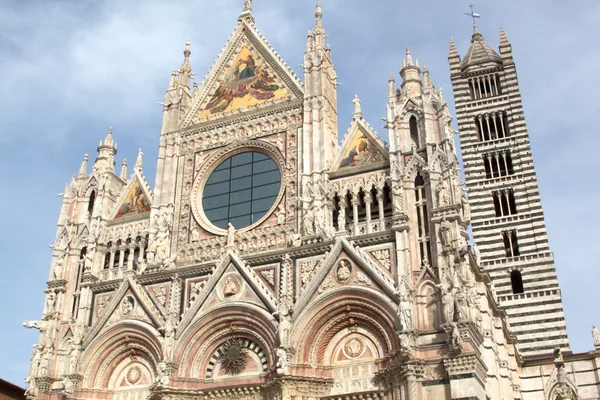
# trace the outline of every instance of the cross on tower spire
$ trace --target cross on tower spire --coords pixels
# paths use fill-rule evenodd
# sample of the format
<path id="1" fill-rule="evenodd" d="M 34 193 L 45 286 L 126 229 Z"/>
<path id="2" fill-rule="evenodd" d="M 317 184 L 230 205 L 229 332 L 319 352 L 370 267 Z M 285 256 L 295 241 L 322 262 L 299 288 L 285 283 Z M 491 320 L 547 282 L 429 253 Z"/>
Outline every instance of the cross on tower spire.
<path id="1" fill-rule="evenodd" d="M 474 12 L 474 6 L 473 4 L 469 4 L 469 9 L 470 7 L 471 11 L 470 13 L 465 13 L 465 15 L 472 17 L 474 26 L 477 26 L 476 20 L 477 18 L 481 18 L 480 14 Z"/>

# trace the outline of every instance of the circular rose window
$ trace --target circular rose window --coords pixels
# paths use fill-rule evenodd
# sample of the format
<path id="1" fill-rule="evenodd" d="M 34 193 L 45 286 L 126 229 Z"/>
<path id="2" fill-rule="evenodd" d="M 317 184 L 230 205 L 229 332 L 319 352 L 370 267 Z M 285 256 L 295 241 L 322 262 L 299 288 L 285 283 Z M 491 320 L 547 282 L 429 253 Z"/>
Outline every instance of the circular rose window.
<path id="1" fill-rule="evenodd" d="M 219 164 L 208 177 L 202 192 L 202 208 L 207 220 L 215 226 L 222 229 L 227 229 L 229 222 L 237 229 L 241 229 L 256 223 L 266 215 L 277 200 L 281 186 L 281 172 L 277 163 L 270 157 L 264 153 L 256 151 L 247 151 L 231 156 Z"/>

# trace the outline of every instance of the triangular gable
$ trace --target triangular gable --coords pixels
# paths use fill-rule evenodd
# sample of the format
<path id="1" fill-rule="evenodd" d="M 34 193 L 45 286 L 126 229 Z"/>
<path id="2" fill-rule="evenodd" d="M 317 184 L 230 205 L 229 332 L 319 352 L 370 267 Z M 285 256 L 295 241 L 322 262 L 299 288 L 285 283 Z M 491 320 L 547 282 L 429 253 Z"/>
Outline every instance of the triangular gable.
<path id="1" fill-rule="evenodd" d="M 380 269 L 363 250 L 350 244 L 347 239 L 337 237 L 334 245 L 327 258 L 322 261 L 319 266 L 319 270 L 315 274 L 306 288 L 302 293 L 294 306 L 294 310 L 303 310 L 314 296 L 316 292 L 323 292 L 329 284 L 327 280 L 331 279 L 332 270 L 337 267 L 334 265 L 344 251 L 348 256 L 360 269 L 367 276 L 363 277 L 357 277 L 358 283 L 366 277 L 374 284 L 378 286 L 391 298 L 395 298 L 396 288 L 393 279 Z"/>
<path id="2" fill-rule="evenodd" d="M 108 325 L 109 321 L 128 319 L 129 313 L 137 313 L 132 315 L 145 316 L 151 324 L 157 327 L 163 326 L 165 322 L 165 318 L 160 312 L 152 303 L 143 289 L 138 286 L 133 280 L 131 276 L 127 276 L 120 286 L 110 297 L 107 304 L 99 316 L 92 324 L 92 328 L 89 330 L 84 339 L 84 347 L 88 345 L 104 327 Z M 95 303 L 98 303 L 96 298 Z"/>
<path id="3" fill-rule="evenodd" d="M 303 97 L 302 85 L 297 77 L 259 32 L 253 24 L 249 24 L 241 19 L 238 26 L 193 99 L 191 106 L 184 118 L 180 128 L 184 128 L 198 122 L 220 118 L 245 110 L 250 110 L 293 99 L 299 99 Z"/>
<path id="4" fill-rule="evenodd" d="M 124 222 L 132 219 L 136 219 L 142 216 L 146 216 L 151 210 L 152 200 L 152 194 L 148 185 L 143 176 L 137 171 L 135 171 L 127 185 L 123 190 L 119 199 L 116 204 L 118 205 L 113 212 L 111 219 L 120 222 Z"/>
<path id="5" fill-rule="evenodd" d="M 229 250 L 223 259 L 216 268 L 213 273 L 204 286 L 203 290 L 199 293 L 198 297 L 191 305 L 184 314 L 178 328 L 178 332 L 183 332 L 197 317 L 204 304 L 208 301 L 217 289 L 218 284 L 224 282 L 223 277 L 234 272 L 240 275 L 244 281 L 270 313 L 276 312 L 277 302 L 271 291 L 263 281 L 252 268 L 246 265 L 236 252 Z M 232 285 L 237 285 L 241 282 L 236 282 L 232 280 Z"/>
<path id="6" fill-rule="evenodd" d="M 369 165 L 380 165 L 389 161 L 388 151 L 375 131 L 361 118 L 354 118 L 341 144 L 340 152 L 334 165 L 334 170 L 343 170 L 351 168 L 358 168 L 365 167 Z"/>

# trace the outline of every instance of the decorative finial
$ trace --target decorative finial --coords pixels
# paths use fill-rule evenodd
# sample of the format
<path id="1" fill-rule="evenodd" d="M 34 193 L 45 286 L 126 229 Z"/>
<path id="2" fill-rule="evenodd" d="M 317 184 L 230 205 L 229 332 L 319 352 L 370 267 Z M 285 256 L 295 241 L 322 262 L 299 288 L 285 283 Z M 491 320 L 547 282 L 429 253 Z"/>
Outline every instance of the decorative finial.
<path id="1" fill-rule="evenodd" d="M 244 3 L 244 8 L 243 12 L 252 12 L 252 0 L 245 0 Z"/>
<path id="2" fill-rule="evenodd" d="M 134 170 L 142 171 L 143 157 L 143 153 L 141 149 L 139 149 L 139 150 L 136 162 L 134 166 Z"/>
<path id="3" fill-rule="evenodd" d="M 472 17 L 473 21 L 473 24 L 476 30 L 477 25 L 476 20 L 477 18 L 481 18 L 480 14 L 474 12 L 474 6 L 473 4 L 469 4 L 469 9 L 470 7 L 471 11 L 470 13 L 465 13 L 465 15 Z"/>
<path id="4" fill-rule="evenodd" d="M 410 48 L 406 48 L 406 66 L 412 66 L 413 64 L 413 62 L 411 54 Z"/>
<path id="5" fill-rule="evenodd" d="M 113 128 L 111 127 L 109 127 L 107 134 L 104 140 L 104 145 L 107 146 L 112 146 L 113 144 L 113 136 L 112 138 Z"/>
<path id="6" fill-rule="evenodd" d="M 188 40 L 185 45 L 185 49 L 183 53 L 186 59 L 191 55 L 191 41 Z"/>
<path id="7" fill-rule="evenodd" d="M 128 180 L 127 179 L 127 162 L 125 158 L 122 163 L 120 175 L 120 179 L 124 181 Z"/>
<path id="8" fill-rule="evenodd" d="M 83 178 L 87 176 L 87 168 L 88 158 L 88 154 L 85 154 L 82 161 L 78 175 L 78 178 Z"/>
<path id="9" fill-rule="evenodd" d="M 315 15 L 316 19 L 316 26 L 320 28 L 322 27 L 322 15 L 323 17 L 322 8 L 319 2 L 316 6 L 316 11 Z"/>
<path id="10" fill-rule="evenodd" d="M 354 104 L 354 116 L 362 115 L 361 104 L 361 102 L 357 95 L 356 94 L 354 98 L 352 101 Z"/>

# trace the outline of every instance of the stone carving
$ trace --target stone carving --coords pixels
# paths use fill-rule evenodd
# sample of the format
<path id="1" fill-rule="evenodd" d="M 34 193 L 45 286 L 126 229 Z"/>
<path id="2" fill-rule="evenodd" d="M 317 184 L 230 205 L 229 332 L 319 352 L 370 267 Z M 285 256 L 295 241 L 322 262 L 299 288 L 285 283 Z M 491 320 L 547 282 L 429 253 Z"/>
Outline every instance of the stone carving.
<path id="1" fill-rule="evenodd" d="M 408 330 L 412 329 L 412 306 L 411 297 L 409 292 L 405 284 L 402 284 L 400 291 L 396 293 L 399 297 L 398 307 L 397 310 L 397 314 L 400 324 L 402 330 Z"/>
<path id="2" fill-rule="evenodd" d="M 198 242 L 200 239 L 200 233 L 197 227 L 194 227 L 191 231 L 191 242 Z"/>
<path id="3" fill-rule="evenodd" d="M 192 283 L 190 290 L 190 295 L 188 307 L 191 307 L 193 304 L 198 298 L 206 282 L 207 281 L 200 281 Z"/>
<path id="4" fill-rule="evenodd" d="M 410 353 L 410 352 L 412 348 L 410 341 L 409 335 L 404 333 L 402 333 L 398 335 L 399 340 L 400 350 L 403 353 Z"/>
<path id="5" fill-rule="evenodd" d="M 157 301 L 158 301 L 161 306 L 165 307 L 166 303 L 167 293 L 167 287 L 163 286 L 159 288 L 153 288 L 152 290 L 154 294 Z"/>
<path id="6" fill-rule="evenodd" d="M 52 270 L 52 276 L 54 280 L 59 280 L 62 278 L 63 268 L 64 258 L 60 257 L 56 259 L 54 266 Z"/>
<path id="7" fill-rule="evenodd" d="M 244 0 L 244 11 L 252 11 L 252 0 Z"/>
<path id="8" fill-rule="evenodd" d="M 362 113 L 361 108 L 361 102 L 357 95 L 355 95 L 354 100 L 353 98 L 352 102 L 354 105 L 354 114 L 360 114 Z"/>
<path id="9" fill-rule="evenodd" d="M 165 362 L 160 362 L 157 367 L 157 370 L 156 385 L 160 387 L 163 386 L 168 386 L 170 381 L 170 370 L 167 363 Z"/>
<path id="10" fill-rule="evenodd" d="M 283 225 L 285 222 L 286 215 L 285 214 L 285 209 L 282 203 L 278 208 L 278 211 L 276 215 L 276 221 L 278 225 Z"/>
<path id="11" fill-rule="evenodd" d="M 593 326 L 592 330 L 593 342 L 596 349 L 599 349 L 600 347 L 600 330 L 594 326 Z"/>
<path id="12" fill-rule="evenodd" d="M 132 366 L 128 371 L 126 376 L 128 382 L 134 385 L 138 383 L 142 377 L 142 373 L 139 367 L 137 366 Z"/>
<path id="13" fill-rule="evenodd" d="M 272 286 L 276 285 L 275 284 L 275 271 L 272 269 L 268 270 L 264 270 L 260 271 L 260 275 Z"/>
<path id="14" fill-rule="evenodd" d="M 77 327 L 73 329 L 74 335 L 68 340 L 69 344 L 67 353 L 69 362 L 69 373 L 73 374 L 77 372 L 77 364 L 79 360 L 79 356 L 81 352 L 83 338 L 81 332 L 81 328 Z"/>
<path id="15" fill-rule="evenodd" d="M 444 322 L 449 323 L 454 322 L 455 309 L 455 305 L 454 296 L 451 290 L 447 288 L 443 285 L 438 285 L 439 290 L 440 289 L 444 315 Z"/>
<path id="16" fill-rule="evenodd" d="M 442 245 L 442 247 L 447 248 L 451 246 L 452 244 L 452 237 L 451 232 L 452 226 L 450 222 L 444 216 L 441 221 L 439 230 L 440 234 L 440 241 Z"/>
<path id="17" fill-rule="evenodd" d="M 228 374 L 233 375 L 237 375 L 243 372 L 247 365 L 247 349 L 243 346 L 243 339 L 233 338 L 228 340 L 223 344 L 218 361 L 219 361 L 222 369 Z"/>
<path id="18" fill-rule="evenodd" d="M 301 264 L 301 279 L 302 285 L 305 285 L 310 279 L 315 271 L 318 264 L 318 261 L 312 261 L 308 262 L 305 262 Z"/>
<path id="19" fill-rule="evenodd" d="M 470 310 L 468 306 L 467 299 L 467 295 L 464 287 L 458 287 L 454 290 L 455 308 L 458 321 L 459 320 L 466 320 L 470 319 L 471 315 Z"/>
<path id="20" fill-rule="evenodd" d="M 461 197 L 462 213 L 463 221 L 470 221 L 471 217 L 471 208 L 470 203 L 467 197 L 466 193 L 462 193 Z"/>
<path id="21" fill-rule="evenodd" d="M 231 247 L 235 246 L 235 235 L 236 231 L 234 227 L 231 223 L 228 223 L 227 234 L 227 247 Z"/>
<path id="22" fill-rule="evenodd" d="M 305 235 L 310 235 L 314 234 L 314 217 L 311 210 L 305 210 L 303 220 L 303 230 Z"/>
<path id="23" fill-rule="evenodd" d="M 276 349 L 277 359 L 277 373 L 282 374 L 287 374 L 288 370 L 288 354 L 285 348 L 280 347 Z"/>
<path id="24" fill-rule="evenodd" d="M 72 395 L 72 394 L 74 390 L 74 384 L 72 380 L 67 376 L 65 376 L 62 381 L 63 389 L 62 393 L 68 396 L 68 395 Z"/>
<path id="25" fill-rule="evenodd" d="M 319 288 L 318 293 L 320 294 L 329 289 L 335 287 L 335 281 L 329 276 L 327 276 Z"/>
<path id="26" fill-rule="evenodd" d="M 392 190 L 393 198 L 392 202 L 393 204 L 393 208 L 395 213 L 399 213 L 402 212 L 403 208 L 403 191 L 402 187 L 398 186 L 395 186 Z"/>
<path id="27" fill-rule="evenodd" d="M 462 339 L 459 328 L 458 327 L 456 323 L 452 323 L 452 327 L 451 334 L 452 345 L 457 348 L 461 348 L 462 344 Z"/>
<path id="28" fill-rule="evenodd" d="M 55 308 L 56 306 L 56 294 L 52 291 L 51 291 L 47 294 L 46 301 L 46 312 L 44 316 L 45 319 L 51 318 L 55 316 L 56 314 Z"/>
<path id="29" fill-rule="evenodd" d="M 336 277 L 339 282 L 344 283 L 348 282 L 350 279 L 352 275 L 352 268 L 353 270 L 351 263 L 347 260 L 344 259 L 339 261 L 336 271 Z"/>
<path id="30" fill-rule="evenodd" d="M 134 301 L 133 297 L 129 296 L 126 296 L 123 300 L 121 306 L 121 312 L 123 316 L 127 316 L 127 315 L 131 314 L 134 308 Z"/>
<path id="31" fill-rule="evenodd" d="M 166 322 L 164 327 L 158 330 L 164 332 L 163 350 L 164 358 L 167 360 L 171 360 L 172 352 L 174 344 L 175 337 L 176 321 L 176 314 L 172 314 L 167 317 Z"/>
<path id="32" fill-rule="evenodd" d="M 278 306 L 278 310 L 272 315 L 277 319 L 278 323 L 277 330 L 279 341 L 280 346 L 287 347 L 289 340 L 289 333 L 291 328 L 292 310 L 290 305 L 287 300 L 287 296 L 280 300 Z"/>
<path id="33" fill-rule="evenodd" d="M 362 339 L 358 337 L 352 337 L 345 342 L 344 347 L 344 351 L 349 358 L 355 358 L 359 357 L 362 353 L 365 347 L 364 343 Z"/>
<path id="34" fill-rule="evenodd" d="M 112 297 L 110 296 L 101 296 L 103 297 L 99 297 L 96 306 L 96 316 L 100 316 L 110 301 Z"/>
<path id="35" fill-rule="evenodd" d="M 372 252 L 371 253 L 376 260 L 383 266 L 388 270 L 391 270 L 391 266 L 390 253 L 388 249 L 384 249 L 382 250 L 376 250 Z"/>
<path id="36" fill-rule="evenodd" d="M 438 203 L 438 207 L 440 207 L 450 205 L 450 194 L 448 185 L 446 181 L 444 180 L 443 179 L 437 189 Z"/>
<path id="37" fill-rule="evenodd" d="M 222 285 L 222 289 L 224 297 L 230 297 L 235 295 L 239 293 L 241 286 L 241 285 L 238 279 L 232 276 L 228 276 L 224 281 Z"/>
<path id="38" fill-rule="evenodd" d="M 40 358 L 39 366 L 37 371 L 39 376 L 47 376 L 49 372 L 50 362 L 52 358 L 54 350 L 52 343 L 47 343 L 43 348 Z"/>
<path id="39" fill-rule="evenodd" d="M 372 282 L 371 281 L 365 273 L 361 271 L 357 271 L 356 276 L 356 282 L 360 284 L 363 284 L 367 286 L 372 286 Z"/>

